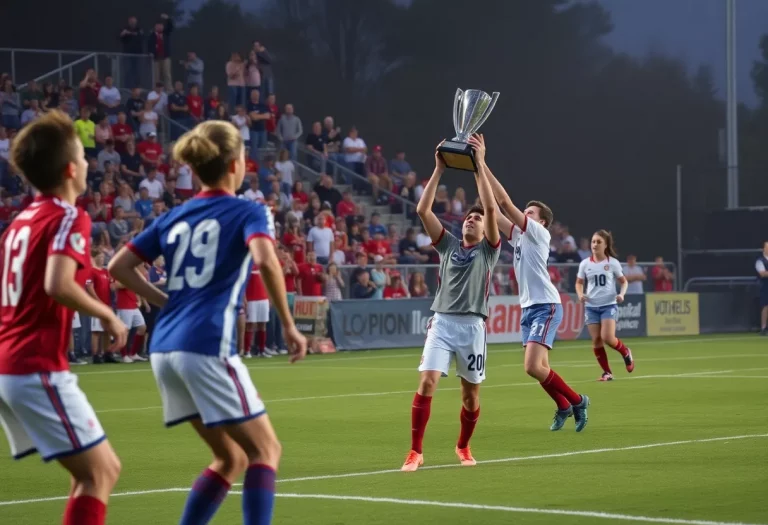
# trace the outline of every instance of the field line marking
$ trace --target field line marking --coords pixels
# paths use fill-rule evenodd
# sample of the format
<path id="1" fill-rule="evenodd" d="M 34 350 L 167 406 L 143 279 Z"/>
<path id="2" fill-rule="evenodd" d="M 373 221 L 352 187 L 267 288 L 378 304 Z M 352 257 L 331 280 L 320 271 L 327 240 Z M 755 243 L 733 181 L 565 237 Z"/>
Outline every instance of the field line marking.
<path id="1" fill-rule="evenodd" d="M 307 361 L 297 364 L 301 367 L 320 365 L 324 363 L 343 362 L 355 360 L 386 359 L 418 356 L 415 350 L 408 353 L 389 354 L 394 350 L 381 350 L 370 350 L 341 352 L 334 354 L 328 354 L 328 356 L 338 356 L 350 353 L 357 354 L 363 352 L 367 354 L 373 354 L 386 353 L 386 355 L 363 355 L 351 357 L 343 357 L 335 359 L 326 359 L 321 355 L 310 357 Z M 736 336 L 732 337 L 698 336 L 696 338 L 665 341 L 655 341 L 649 338 L 633 342 L 633 346 L 657 345 L 664 346 L 697 343 L 705 343 L 722 341 L 727 342 L 745 340 L 754 340 L 757 336 Z M 139 373 L 151 373 L 151 368 L 146 367 L 132 369 L 89 371 L 79 372 L 75 375 L 82 376 Z M 558 348 L 582 346 L 587 347 L 591 344 L 589 340 L 558 341 Z M 281 364 L 272 365 L 265 363 L 257 365 L 246 366 L 250 369 L 261 370 L 273 368 L 294 368 L 298 365 Z M 522 353 L 522 347 L 516 347 L 495 351 L 501 353 Z M 508 345 L 516 345 L 519 343 L 502 343 Z"/>
<path id="2" fill-rule="evenodd" d="M 265 404 L 285 402 L 310 401 L 314 400 L 337 399 L 359 397 L 376 397 L 392 395 L 412 394 L 416 389 L 379 392 L 358 392 L 343 394 L 338 394 L 271 399 L 264 399 Z M 705 377 L 708 375 L 721 374 L 728 374 L 736 372 L 758 370 L 754 368 L 747 369 L 721 370 L 711 370 L 691 373 L 673 374 L 641 375 L 626 377 L 621 380 L 661 379 Z M 163 406 L 150 406 L 146 407 L 132 407 L 96 410 L 96 414 L 119 412 L 129 412 L 161 409 Z M 482 389 L 506 388 L 511 387 L 525 387 L 539 385 L 535 380 L 525 382 L 507 383 L 483 386 Z M 570 381 L 569 384 L 579 384 L 596 383 L 597 380 L 586 380 Z M 438 389 L 440 391 L 458 391 L 461 387 L 447 387 Z"/>
<path id="3" fill-rule="evenodd" d="M 750 434 L 746 435 L 729 436 L 712 438 L 655 443 L 640 445 L 585 450 L 560 453 L 514 457 L 478 461 L 477 464 L 490 464 L 566 457 L 582 455 L 648 449 L 653 448 L 745 439 L 760 438 L 768 438 L 768 434 Z M 399 469 L 384 470 L 339 474 L 278 479 L 277 483 L 282 483 L 336 479 L 367 476 L 392 473 L 400 473 Z M 130 491 L 113 493 L 111 497 L 131 496 L 177 492 L 188 492 L 190 488 L 167 488 L 136 491 Z M 57 496 L 20 500 L 0 501 L 0 506 L 7 506 L 68 500 L 68 496 Z M 460 464 L 446 464 L 420 467 L 420 470 L 429 470 L 460 467 Z M 732 525 L 719 522 L 689 522 L 696 523 L 722 525 Z M 240 483 L 234 483 L 233 487 L 243 485 Z"/>
<path id="4" fill-rule="evenodd" d="M 704 520 L 655 517 L 591 511 L 521 507 L 450 502 L 379 497 L 352 496 L 321 494 L 307 494 L 277 493 L 277 497 L 296 499 L 309 499 L 364 502 L 369 503 L 380 503 L 447 508 L 506 512 L 513 513 L 538 514 L 579 517 L 585 517 L 601 519 L 685 525 L 751 525 L 740 522 L 727 522 Z M 241 491 L 230 491 L 234 494 L 241 494 Z"/>
<path id="5" fill-rule="evenodd" d="M 694 444 L 707 443 L 723 441 L 762 438 L 768 438 L 768 433 L 764 434 L 752 434 L 712 438 L 684 440 L 617 447 L 580 450 L 566 452 L 526 456 L 521 456 L 477 461 L 477 464 L 492 464 L 544 459 L 551 459 L 584 455 L 639 450 Z M 400 469 L 386 469 L 382 470 L 351 473 L 335 474 L 278 479 L 279 483 L 326 480 L 368 476 L 393 473 L 399 473 Z M 461 467 L 457 462 L 449 464 L 421 466 L 419 470 L 430 470 Z"/>

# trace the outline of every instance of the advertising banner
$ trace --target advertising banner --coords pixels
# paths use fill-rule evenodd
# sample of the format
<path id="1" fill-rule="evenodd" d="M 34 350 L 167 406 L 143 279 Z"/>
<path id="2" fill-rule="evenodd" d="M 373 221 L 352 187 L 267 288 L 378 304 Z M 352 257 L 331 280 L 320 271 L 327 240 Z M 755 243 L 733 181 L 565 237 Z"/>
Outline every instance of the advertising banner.
<path id="1" fill-rule="evenodd" d="M 330 303 L 330 317 L 334 340 L 339 350 L 353 350 L 389 348 L 418 347 L 424 345 L 427 323 L 432 314 L 430 307 L 432 303 L 432 298 L 414 298 L 412 299 L 374 300 L 355 300 L 335 301 Z"/>
<path id="2" fill-rule="evenodd" d="M 643 337 L 646 335 L 646 302 L 645 295 L 641 294 L 627 294 L 622 304 L 617 305 L 618 313 L 618 320 L 616 326 L 616 334 L 618 338 Z M 579 338 L 582 339 L 591 339 L 589 332 L 585 324 Z"/>
<path id="3" fill-rule="evenodd" d="M 326 323 L 328 307 L 328 302 L 325 297 L 295 296 L 293 307 L 293 314 L 295 323 L 298 330 L 307 336 L 316 337 L 325 337 L 327 333 Z"/>
<path id="4" fill-rule="evenodd" d="M 646 296 L 647 336 L 699 335 L 699 297 L 697 293 L 648 293 Z"/>
<path id="5" fill-rule="evenodd" d="M 522 341 L 520 325 L 522 313 L 518 296 L 490 296 L 489 301 L 489 317 L 487 321 L 488 343 L 513 343 Z M 571 340 L 579 338 L 584 328 L 584 305 L 579 303 L 575 294 L 561 294 L 561 301 L 563 309 L 563 319 L 558 329 L 557 340 Z"/>

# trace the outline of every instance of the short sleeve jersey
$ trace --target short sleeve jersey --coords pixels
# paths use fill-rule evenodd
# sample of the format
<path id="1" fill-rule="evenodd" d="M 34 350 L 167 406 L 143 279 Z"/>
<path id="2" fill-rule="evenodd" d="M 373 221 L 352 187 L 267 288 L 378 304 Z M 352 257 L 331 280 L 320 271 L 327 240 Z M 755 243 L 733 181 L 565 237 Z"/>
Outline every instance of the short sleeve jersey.
<path id="1" fill-rule="evenodd" d="M 577 277 L 585 282 L 586 289 L 585 296 L 587 299 L 587 306 L 594 307 L 606 306 L 616 304 L 616 280 L 624 276 L 621 265 L 617 259 L 609 257 L 599 262 L 591 257 L 580 262 Z"/>

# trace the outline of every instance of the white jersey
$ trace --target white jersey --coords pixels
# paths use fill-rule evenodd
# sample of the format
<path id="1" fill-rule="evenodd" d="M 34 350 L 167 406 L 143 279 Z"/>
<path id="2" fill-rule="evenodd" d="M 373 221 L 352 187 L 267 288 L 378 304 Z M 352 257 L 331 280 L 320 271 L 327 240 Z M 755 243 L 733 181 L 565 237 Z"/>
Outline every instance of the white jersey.
<path id="1" fill-rule="evenodd" d="M 623 273 L 621 265 L 617 259 L 609 257 L 599 262 L 591 257 L 580 262 L 577 278 L 585 281 L 586 290 L 585 297 L 587 298 L 586 305 L 590 307 L 598 307 L 616 304 L 616 279 L 623 277 Z"/>
<path id="2" fill-rule="evenodd" d="M 645 271 L 639 265 L 635 264 L 634 266 L 625 265 L 621 268 L 623 268 L 624 275 L 628 277 L 631 276 L 644 275 Z M 629 294 L 642 294 L 644 293 L 642 280 L 637 280 L 629 282 L 627 292 Z"/>
<path id="3" fill-rule="evenodd" d="M 561 300 L 558 291 L 552 283 L 547 266 L 550 251 L 549 249 L 551 236 L 547 228 L 537 222 L 530 220 L 526 217 L 522 228 L 513 225 L 509 238 L 509 243 L 514 249 L 514 268 L 519 290 L 520 306 L 526 308 L 538 304 L 560 304 Z"/>

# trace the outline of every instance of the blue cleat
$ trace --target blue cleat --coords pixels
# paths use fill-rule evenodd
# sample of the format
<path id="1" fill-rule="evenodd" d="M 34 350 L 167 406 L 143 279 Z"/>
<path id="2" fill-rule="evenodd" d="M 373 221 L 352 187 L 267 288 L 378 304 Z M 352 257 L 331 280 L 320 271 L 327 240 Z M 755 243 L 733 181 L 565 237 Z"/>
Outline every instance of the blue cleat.
<path id="1" fill-rule="evenodd" d="M 570 406 L 568 409 L 562 410 L 556 410 L 550 430 L 553 431 L 557 431 L 561 429 L 564 425 L 566 421 L 573 413 L 573 410 Z"/>
<path id="2" fill-rule="evenodd" d="M 587 409 L 590 403 L 589 397 L 586 395 L 581 395 L 582 399 L 580 403 L 572 406 L 574 419 L 576 423 L 576 432 L 581 432 L 586 426 L 588 422 L 588 416 Z"/>

